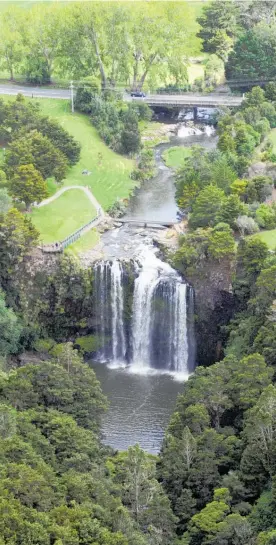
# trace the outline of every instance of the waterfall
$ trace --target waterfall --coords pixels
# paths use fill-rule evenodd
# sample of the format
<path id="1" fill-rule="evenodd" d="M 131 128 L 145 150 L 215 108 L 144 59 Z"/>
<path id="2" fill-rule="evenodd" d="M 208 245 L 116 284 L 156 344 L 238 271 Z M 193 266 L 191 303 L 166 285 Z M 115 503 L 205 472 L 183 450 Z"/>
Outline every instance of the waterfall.
<path id="1" fill-rule="evenodd" d="M 95 286 L 95 302 L 97 318 L 97 324 L 96 328 L 101 348 L 98 353 L 98 357 L 101 361 L 130 364 L 132 368 L 140 372 L 144 372 L 150 368 L 171 372 L 183 373 L 187 374 L 193 370 L 194 362 L 193 301 L 193 291 L 171 267 L 157 258 L 151 248 L 144 248 L 137 258 L 128 264 L 128 270 L 125 270 L 124 262 L 117 260 L 97 263 L 94 268 Z M 127 279 L 130 274 L 129 267 L 134 278 L 134 285 L 131 283 L 131 293 L 126 296 Z M 130 312 L 126 312 L 126 305 L 130 305 Z"/>
<path id="2" fill-rule="evenodd" d="M 123 273 L 121 263 L 116 259 L 111 266 L 111 308 L 112 330 L 112 358 L 114 361 L 118 361 L 123 358 L 124 360 L 126 353 L 126 342 L 124 328 L 123 309 L 124 311 L 124 301 L 122 281 Z"/>
<path id="3" fill-rule="evenodd" d="M 97 332 L 100 346 L 99 354 L 101 361 L 124 361 L 126 356 L 126 338 L 124 326 L 124 316 L 123 271 L 122 264 L 117 259 L 112 262 L 100 262 L 94 267 L 95 281 L 95 301 L 98 312 Z"/>

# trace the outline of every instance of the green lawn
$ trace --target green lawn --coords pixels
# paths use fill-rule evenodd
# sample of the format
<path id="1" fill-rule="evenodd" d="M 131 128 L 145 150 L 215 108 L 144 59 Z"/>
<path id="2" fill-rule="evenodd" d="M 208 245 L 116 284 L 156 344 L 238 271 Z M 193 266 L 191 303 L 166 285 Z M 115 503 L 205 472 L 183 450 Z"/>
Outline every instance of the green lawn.
<path id="1" fill-rule="evenodd" d="M 272 229 L 274 230 L 261 231 L 255 235 L 253 236 L 258 237 L 266 243 L 270 249 L 275 250 L 276 248 L 276 229 Z"/>
<path id="2" fill-rule="evenodd" d="M 187 71 L 188 71 L 189 83 L 193 84 L 195 80 L 200 78 L 204 78 L 204 64 L 200 63 L 192 63 L 188 66 Z"/>
<path id="3" fill-rule="evenodd" d="M 191 148 L 186 147 L 176 146 L 165 150 L 162 156 L 165 162 L 168 167 L 179 168 L 182 164 L 183 166 L 184 160 L 185 158 L 191 155 Z"/>
<path id="4" fill-rule="evenodd" d="M 71 114 L 70 106 L 65 100 L 38 99 L 42 112 L 54 118 L 81 143 L 81 157 L 79 163 L 70 169 L 64 182 L 63 186 L 78 185 L 89 186 L 91 190 L 104 209 L 108 209 L 117 199 L 127 198 L 136 184 L 129 176 L 134 166 L 134 162 L 113 152 L 101 140 L 96 130 L 91 124 L 89 118 L 79 113 Z M 62 195 L 54 202 L 44 207 L 33 210 L 32 217 L 33 222 L 40 232 L 43 242 L 51 242 L 61 240 L 89 221 L 95 212 L 94 208 L 82 191 L 73 190 Z M 98 239 L 93 229 L 70 247 L 75 253 L 86 250 L 94 246 Z M 57 188 L 53 180 L 47 180 L 49 195 L 53 195 Z M 86 169 L 92 173 L 88 176 L 81 174 Z"/>
<path id="5" fill-rule="evenodd" d="M 51 203 L 40 208 L 33 208 L 31 215 L 32 221 L 41 234 L 41 240 L 46 243 L 63 240 L 67 236 L 90 221 L 96 214 L 96 210 L 83 191 L 72 189 L 59 197 Z"/>
<path id="6" fill-rule="evenodd" d="M 104 209 L 108 209 L 117 199 L 127 198 L 135 185 L 134 181 L 129 178 L 130 173 L 134 167 L 134 162 L 130 159 L 126 158 L 115 153 L 106 146 L 100 138 L 96 130 L 92 125 L 88 117 L 78 113 L 71 114 L 69 102 L 63 100 L 45 99 L 38 99 L 42 113 L 58 120 L 59 123 L 81 143 L 81 157 L 79 163 L 71 168 L 64 183 L 65 186 L 76 185 L 82 185 L 89 186 L 93 193 Z M 82 170 L 87 170 L 92 173 L 88 176 L 82 175 Z M 100 153 L 103 159 L 98 158 Z"/>
<path id="7" fill-rule="evenodd" d="M 96 245 L 100 238 L 100 236 L 97 230 L 96 229 L 92 229 L 78 239 L 75 243 L 71 244 L 68 248 L 69 249 L 64 251 L 72 252 L 76 255 L 77 255 L 81 252 L 83 252 L 87 251 L 91 249 Z"/>

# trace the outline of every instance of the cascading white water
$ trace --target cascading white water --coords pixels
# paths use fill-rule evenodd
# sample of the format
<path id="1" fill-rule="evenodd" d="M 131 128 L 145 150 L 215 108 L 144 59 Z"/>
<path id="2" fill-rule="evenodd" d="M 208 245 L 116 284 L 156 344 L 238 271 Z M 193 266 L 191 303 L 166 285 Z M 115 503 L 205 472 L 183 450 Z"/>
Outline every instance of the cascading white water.
<path id="1" fill-rule="evenodd" d="M 187 319 L 187 286 L 180 278 L 174 269 L 167 264 L 158 259 L 150 248 L 145 248 L 140 256 L 141 270 L 135 281 L 133 304 L 132 338 L 133 350 L 132 365 L 141 370 L 148 367 L 153 367 L 178 372 L 188 372 L 188 359 L 189 355 L 188 346 Z"/>
<path id="2" fill-rule="evenodd" d="M 115 363 L 129 363 L 132 369 L 142 373 L 151 368 L 171 372 L 176 372 L 188 374 L 193 368 L 192 353 L 189 349 L 189 340 L 193 335 L 192 321 L 188 317 L 193 315 L 193 311 L 190 307 L 192 300 L 189 295 L 191 289 L 182 280 L 174 269 L 156 257 L 152 248 L 144 247 L 138 254 L 138 258 L 129 264 L 135 277 L 134 284 L 132 288 L 132 304 L 131 317 L 125 318 L 126 297 L 124 291 L 124 285 L 129 274 L 124 269 L 124 263 L 117 260 L 98 263 L 95 267 L 95 286 L 98 321 L 97 331 L 101 341 L 101 349 L 99 353 L 100 360 Z"/>
<path id="3" fill-rule="evenodd" d="M 124 319 L 123 315 L 124 307 L 124 300 L 122 279 L 123 275 L 122 265 L 118 260 L 114 260 L 111 266 L 111 309 L 112 331 L 112 357 L 114 362 L 119 361 L 122 357 L 125 358 L 126 352 L 126 341 L 124 327 Z"/>
<path id="4" fill-rule="evenodd" d="M 95 302 L 98 313 L 98 320 L 97 331 L 100 345 L 99 356 L 102 361 L 124 361 L 126 354 L 126 337 L 124 327 L 124 318 L 123 271 L 122 265 L 118 259 L 111 262 L 99 262 L 94 269 L 95 273 Z M 111 337 L 111 343 L 109 342 Z"/>
<path id="5" fill-rule="evenodd" d="M 188 346 L 187 323 L 187 284 L 177 283 L 175 287 L 175 294 L 174 323 L 175 325 L 173 333 L 174 336 L 173 341 L 173 349 L 174 370 L 178 372 L 182 372 L 187 370 L 188 362 Z"/>
<path id="6" fill-rule="evenodd" d="M 148 270 L 142 270 L 135 282 L 135 286 L 133 302 L 133 315 L 132 332 L 133 354 L 132 362 L 137 367 L 146 368 L 151 366 L 151 358 L 150 349 L 151 345 L 152 321 L 153 317 L 152 312 L 152 303 L 155 290 L 160 281 L 157 269 L 152 269 Z"/>

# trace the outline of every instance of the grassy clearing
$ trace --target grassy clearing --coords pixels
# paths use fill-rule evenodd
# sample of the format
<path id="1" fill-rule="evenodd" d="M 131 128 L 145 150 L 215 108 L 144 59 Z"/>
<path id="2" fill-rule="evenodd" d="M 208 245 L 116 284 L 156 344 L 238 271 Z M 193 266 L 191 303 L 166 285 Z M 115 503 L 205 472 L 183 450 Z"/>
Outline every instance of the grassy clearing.
<path id="1" fill-rule="evenodd" d="M 259 238 L 267 244 L 270 249 L 275 250 L 276 248 L 276 229 L 272 229 L 274 230 L 261 231 L 255 235 L 254 236 Z"/>
<path id="2" fill-rule="evenodd" d="M 191 148 L 185 147 L 176 146 L 165 150 L 162 156 L 165 162 L 168 167 L 178 168 L 183 165 L 184 161 L 185 158 L 190 156 L 191 154 Z"/>
<path id="3" fill-rule="evenodd" d="M 62 126 L 80 142 L 81 146 L 81 155 L 79 163 L 69 170 L 66 178 L 63 183 L 63 186 L 81 185 L 89 187 L 96 198 L 105 210 L 112 206 L 117 199 L 127 199 L 135 187 L 135 182 L 130 179 L 130 174 L 135 165 L 134 160 L 128 158 L 117 154 L 107 147 L 100 137 L 87 116 L 79 113 L 71 114 L 70 104 L 66 100 L 54 99 L 44 99 L 34 99 L 39 104 L 42 113 L 57 120 Z M 4 95 L 0 96 L 6 100 L 14 100 L 15 97 Z M 82 170 L 87 170 L 91 172 L 90 176 L 82 175 Z M 50 191 L 53 195 L 54 183 L 50 181 Z"/>
<path id="4" fill-rule="evenodd" d="M 70 111 L 70 104 L 63 100 L 45 99 L 38 99 L 42 113 L 58 120 L 59 123 L 81 143 L 81 157 L 79 163 L 70 169 L 64 182 L 64 186 L 77 185 L 89 186 L 94 195 L 106 211 L 118 198 L 127 198 L 134 187 L 134 181 L 129 176 L 134 166 L 134 162 L 130 159 L 126 158 L 115 153 L 104 144 L 87 116 L 78 113 L 72 114 Z M 82 175 L 82 171 L 86 169 L 92 173 L 88 176 Z"/>
<path id="5" fill-rule="evenodd" d="M 76 256 L 81 252 L 85 252 L 91 249 L 98 243 L 100 239 L 100 235 L 96 229 L 92 229 L 82 236 L 74 243 L 69 246 L 68 251 L 66 248 L 65 252 L 73 252 Z"/>
<path id="6" fill-rule="evenodd" d="M 63 240 L 67 236 L 72 233 L 83 225 L 89 222 L 96 214 L 96 210 L 83 191 L 73 189 L 64 193 L 51 203 L 43 207 L 33 209 L 31 215 L 32 221 L 41 234 L 41 240 L 46 243 Z"/>
<path id="7" fill-rule="evenodd" d="M 195 80 L 200 78 L 204 78 L 204 64 L 200 63 L 192 63 L 187 69 L 188 73 L 189 83 L 193 84 Z"/>

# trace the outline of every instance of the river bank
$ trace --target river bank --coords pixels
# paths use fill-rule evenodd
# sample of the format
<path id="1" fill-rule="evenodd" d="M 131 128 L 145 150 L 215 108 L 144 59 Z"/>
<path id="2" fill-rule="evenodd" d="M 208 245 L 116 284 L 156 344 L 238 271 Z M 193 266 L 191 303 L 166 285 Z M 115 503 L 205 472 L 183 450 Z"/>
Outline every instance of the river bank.
<path id="1" fill-rule="evenodd" d="M 214 131 L 210 126 L 201 124 L 195 125 L 192 121 L 168 124 L 156 124 L 159 137 L 168 138 L 167 142 L 160 143 L 154 147 L 156 171 L 156 176 L 142 184 L 135 192 L 128 205 L 125 216 L 133 220 L 164 221 L 174 222 L 174 226 L 170 228 L 146 228 L 142 225 L 122 225 L 119 219 L 108 219 L 100 229 L 101 234 L 100 239 L 94 247 L 78 254 L 82 266 L 89 267 L 96 261 L 100 259 L 106 259 L 119 258 L 128 259 L 135 254 L 139 245 L 144 244 L 160 243 L 172 248 L 176 248 L 178 235 L 186 231 L 186 221 L 179 222 L 178 209 L 175 197 L 175 189 L 174 170 L 166 165 L 163 156 L 167 150 L 178 148 L 182 150 L 187 150 L 192 146 L 197 144 L 209 149 L 216 147 L 217 138 Z"/>

